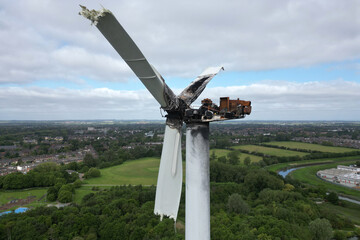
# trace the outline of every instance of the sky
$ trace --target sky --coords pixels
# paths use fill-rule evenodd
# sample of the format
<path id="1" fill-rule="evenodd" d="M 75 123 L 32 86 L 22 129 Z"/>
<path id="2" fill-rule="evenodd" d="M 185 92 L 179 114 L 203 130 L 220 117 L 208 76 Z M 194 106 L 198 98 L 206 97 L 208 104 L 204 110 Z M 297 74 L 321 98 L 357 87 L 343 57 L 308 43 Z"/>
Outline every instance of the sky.
<path id="1" fill-rule="evenodd" d="M 221 1 L 207 0 L 189 1 L 141 0 L 125 1 L 121 0 L 93 1 L 18 0 L 14 1 L 0 0 L 0 120 L 76 120 L 109 119 L 129 120 L 144 119 L 159 120 L 163 118 L 158 104 L 121 58 L 92 23 L 77 13 L 81 10 L 79 4 L 98 10 L 104 7 L 111 11 L 133 39 L 151 64 L 155 66 L 175 93 L 179 93 L 206 68 L 212 66 L 222 66 L 226 69 L 213 78 L 194 105 L 199 107 L 201 99 L 210 98 L 216 103 L 224 96 L 252 101 L 252 114 L 246 120 L 295 120 L 360 121 L 360 0 L 322 0 L 281 0 L 273 1 L 233 0 Z"/>

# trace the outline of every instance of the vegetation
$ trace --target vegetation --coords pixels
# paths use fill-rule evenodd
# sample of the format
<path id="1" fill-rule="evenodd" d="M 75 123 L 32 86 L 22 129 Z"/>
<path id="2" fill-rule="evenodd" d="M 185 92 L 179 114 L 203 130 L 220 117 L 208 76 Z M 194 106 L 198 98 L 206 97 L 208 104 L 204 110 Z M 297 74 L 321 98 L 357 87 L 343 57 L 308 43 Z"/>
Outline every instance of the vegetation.
<path id="1" fill-rule="evenodd" d="M 324 180 L 322 180 L 316 176 L 317 171 L 336 167 L 339 164 L 345 163 L 343 162 L 339 162 L 335 163 L 327 164 L 325 165 L 311 166 L 304 168 L 299 169 L 290 173 L 290 176 L 294 179 L 300 181 L 300 182 L 309 184 L 314 186 L 321 187 L 330 191 L 334 191 L 338 193 L 340 193 L 344 195 L 349 195 L 358 200 L 360 200 L 360 191 L 359 191 L 349 188 L 331 183 Z M 345 162 L 348 164 L 351 162 Z"/>
<path id="2" fill-rule="evenodd" d="M 286 182 L 280 177 L 254 165 L 248 167 L 212 162 L 211 171 L 225 173 L 222 175 L 212 175 L 211 194 L 211 239 L 325 239 L 332 234 L 334 229 L 338 235 L 345 230 L 354 235 L 354 222 L 347 220 L 333 212 L 331 208 L 324 210 L 307 197 L 309 193 L 318 198 L 326 198 L 320 188 L 302 188 L 301 186 L 287 187 L 292 184 Z M 52 207 L 40 207 L 22 214 L 13 214 L 5 215 L 0 218 L 0 239 L 6 239 L 10 237 L 14 239 L 87 239 L 91 238 L 108 239 L 184 239 L 184 228 L 178 226 L 177 232 L 174 232 L 172 219 L 165 219 L 161 222 L 158 217 L 153 214 L 155 187 L 129 186 L 107 188 L 87 193 L 80 202 L 71 206 L 59 209 Z M 180 225 L 184 217 L 184 197 L 182 197 L 179 213 L 179 219 Z M 66 187 L 62 187 L 66 192 Z M 82 186 L 79 190 L 86 187 Z"/>
<path id="3" fill-rule="evenodd" d="M 156 185 L 158 170 L 160 159 L 158 158 L 144 158 L 136 160 L 128 161 L 120 165 L 112 167 L 106 168 L 100 170 L 101 174 L 100 178 L 88 179 L 85 182 L 85 184 L 101 186 L 104 185 L 124 185 L 129 184 L 136 185 L 140 184 L 145 185 Z"/>
<path id="4" fill-rule="evenodd" d="M 253 155 L 245 153 L 240 153 L 239 155 L 239 159 L 241 163 L 245 163 L 244 162 L 246 158 L 249 158 L 251 163 L 259 162 L 262 161 L 263 158 L 260 156 Z M 231 152 L 235 150 L 221 149 L 210 149 L 210 154 L 211 156 L 214 152 L 215 158 L 210 160 L 215 160 L 220 158 L 221 157 L 227 157 L 230 152 Z"/>
<path id="5" fill-rule="evenodd" d="M 317 144 L 313 144 L 307 143 L 297 142 L 284 141 L 280 142 L 268 142 L 267 145 L 270 145 L 282 147 L 295 150 L 306 150 L 324 152 L 329 152 L 336 153 L 349 152 L 354 151 L 354 149 L 341 147 L 333 147 L 325 146 Z"/>
<path id="6" fill-rule="evenodd" d="M 233 147 L 233 149 L 245 150 L 251 153 L 262 153 L 266 155 L 268 155 L 280 157 L 300 156 L 304 156 L 307 154 L 306 153 L 280 149 L 275 148 L 271 148 L 262 146 L 254 145 L 243 145 L 239 146 Z"/>
<path id="7" fill-rule="evenodd" d="M 45 188 L 31 188 L 33 189 L 19 190 L 1 190 L 0 193 L 0 205 L 6 204 L 7 203 L 12 200 L 22 199 L 26 199 L 29 197 L 35 197 L 36 202 L 37 201 L 43 197 L 46 193 L 47 189 Z"/>
<path id="8" fill-rule="evenodd" d="M 64 168 L 53 163 L 43 163 L 34 169 L 30 171 L 26 174 L 23 174 L 19 172 L 12 173 L 5 176 L 0 176 L 0 188 L 7 190 L 12 189 L 20 189 L 36 187 L 44 187 L 53 186 L 60 182 L 68 183 L 73 182 L 78 178 L 78 174 L 74 173 L 70 174 L 66 172 Z"/>
<path id="9" fill-rule="evenodd" d="M 184 239 L 184 192 L 182 196 L 175 233 L 173 220 L 165 218 L 162 222 L 153 213 L 155 190 L 161 147 L 158 143 L 162 141 L 163 125 L 157 124 L 116 124 L 109 127 L 94 123 L 90 125 L 62 126 L 31 124 L 24 126 L 13 123 L 1 128 L 0 145 L 12 145 L 16 142 L 21 147 L 14 150 L 0 149 L 0 158 L 12 159 L 12 166 L 25 163 L 20 156 L 23 148 L 33 156 L 41 154 L 60 154 L 59 159 L 66 159 L 65 154 L 88 146 L 86 155 L 82 163 L 73 162 L 66 165 L 42 165 L 26 174 L 15 173 L 0 178 L 0 200 L 2 204 L 14 199 L 25 199 L 29 196 L 35 196 L 35 201 L 25 205 L 35 208 L 23 214 L 10 214 L 0 217 L 0 239 L 180 239 Z M 337 239 L 343 239 L 356 234 L 360 235 L 360 229 L 354 226 L 360 224 L 360 206 L 339 199 L 338 194 L 356 196 L 359 192 L 323 181 L 315 176 L 318 169 L 327 168 L 342 163 L 349 163 L 359 159 L 360 153 L 348 148 L 341 148 L 310 144 L 289 142 L 296 137 L 328 137 L 326 145 L 336 145 L 330 137 L 360 139 L 360 125 L 349 125 L 345 124 L 317 126 L 310 124 L 297 125 L 255 124 L 212 124 L 210 159 L 211 199 L 211 239 L 328 239 L 333 236 Z M 295 171 L 285 180 L 276 173 L 280 169 L 312 163 L 328 163 L 322 166 L 311 166 Z M 54 207 L 35 207 L 45 203 L 38 201 L 57 201 L 70 204 L 70 206 L 58 209 Z M 68 174 L 66 170 L 72 170 L 86 174 L 84 182 L 78 179 L 77 174 Z M 46 141 L 45 136 L 55 137 L 62 136 L 63 140 L 58 143 Z M 156 132 L 153 138 L 145 138 L 144 133 L 150 130 Z M 37 140 L 39 144 L 25 143 L 24 138 Z M 44 187 L 28 190 L 22 188 L 35 186 Z M 87 130 L 88 126 L 99 129 L 96 131 Z"/>

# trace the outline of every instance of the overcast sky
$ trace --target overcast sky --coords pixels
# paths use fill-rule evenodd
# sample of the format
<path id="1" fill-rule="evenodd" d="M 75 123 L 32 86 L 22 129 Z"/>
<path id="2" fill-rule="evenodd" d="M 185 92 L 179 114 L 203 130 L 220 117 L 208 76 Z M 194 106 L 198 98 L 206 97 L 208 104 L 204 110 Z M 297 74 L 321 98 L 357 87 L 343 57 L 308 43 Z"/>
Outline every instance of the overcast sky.
<path id="1" fill-rule="evenodd" d="M 218 103 L 219 97 L 228 96 L 252 101 L 253 111 L 247 120 L 360 120 L 360 0 L 339 1 L 325 0 L 320 1 L 292 0 L 263 1 L 241 0 L 214 1 L 210 0 L 190 1 L 141 0 L 125 1 L 83 1 L 27 0 L 7 1 L 0 1 L 0 120 L 139 119 L 162 119 L 158 104 L 102 35 L 95 26 L 91 26 L 90 21 L 78 15 L 80 3 L 91 9 L 101 9 L 100 3 L 112 12 L 137 44 L 150 63 L 154 65 L 177 94 L 208 66 L 222 66 L 226 69 L 213 79 L 195 104 L 207 97 Z"/>

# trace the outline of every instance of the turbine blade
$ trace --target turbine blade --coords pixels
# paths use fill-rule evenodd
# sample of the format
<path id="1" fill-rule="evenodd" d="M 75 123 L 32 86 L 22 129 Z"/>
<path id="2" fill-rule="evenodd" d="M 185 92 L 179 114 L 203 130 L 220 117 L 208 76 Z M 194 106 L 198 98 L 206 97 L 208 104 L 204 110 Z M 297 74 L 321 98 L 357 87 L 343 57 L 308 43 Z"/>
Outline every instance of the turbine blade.
<path id="1" fill-rule="evenodd" d="M 174 219 L 176 222 L 180 202 L 182 183 L 182 165 L 181 142 L 181 128 L 172 128 L 166 125 L 165 131 L 163 148 L 161 157 L 157 183 L 154 213 L 161 216 L 161 220 L 164 215 Z"/>
<path id="2" fill-rule="evenodd" d="M 99 11 L 93 10 L 89 10 L 85 7 L 80 5 L 82 10 L 79 14 L 89 19 L 94 24 L 113 47 L 124 60 L 153 96 L 165 110 L 174 108 L 174 105 L 177 105 L 176 96 L 167 85 L 159 73 L 149 63 L 135 43 L 110 11 L 104 8 Z"/>
<path id="3" fill-rule="evenodd" d="M 222 67 L 209 67 L 204 71 L 186 88 L 180 93 L 178 97 L 182 99 L 188 105 L 189 105 L 195 101 L 203 91 L 204 90 L 206 86 L 215 75 L 219 73 L 220 70 L 224 70 L 224 68 Z"/>

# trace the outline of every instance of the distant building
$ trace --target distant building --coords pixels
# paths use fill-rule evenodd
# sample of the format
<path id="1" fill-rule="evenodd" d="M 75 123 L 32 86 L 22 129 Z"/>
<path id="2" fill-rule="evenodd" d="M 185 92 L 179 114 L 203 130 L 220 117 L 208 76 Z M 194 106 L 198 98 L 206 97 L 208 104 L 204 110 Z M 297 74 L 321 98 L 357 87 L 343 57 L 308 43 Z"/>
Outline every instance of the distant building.
<path id="1" fill-rule="evenodd" d="M 145 134 L 146 137 L 151 137 L 151 139 L 154 135 L 154 132 L 152 131 L 150 131 L 146 133 Z"/>
<path id="2" fill-rule="evenodd" d="M 338 164 L 337 168 L 328 169 L 324 170 L 321 170 L 317 172 L 317 176 L 325 180 L 336 183 L 344 185 L 350 187 L 360 187 L 360 169 L 359 167 L 355 167 L 339 165 Z"/>

